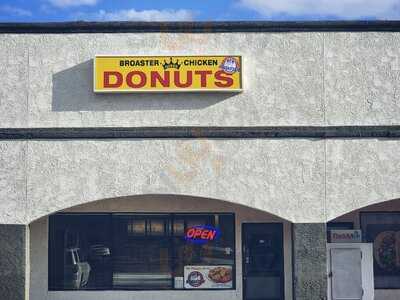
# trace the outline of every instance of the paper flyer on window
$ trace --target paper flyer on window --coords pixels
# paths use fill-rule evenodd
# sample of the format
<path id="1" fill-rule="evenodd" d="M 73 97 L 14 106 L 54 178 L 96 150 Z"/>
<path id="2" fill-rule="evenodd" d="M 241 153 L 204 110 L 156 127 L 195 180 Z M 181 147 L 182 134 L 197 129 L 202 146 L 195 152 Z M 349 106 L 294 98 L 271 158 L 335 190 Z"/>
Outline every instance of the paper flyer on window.
<path id="1" fill-rule="evenodd" d="M 228 265 L 222 265 L 218 266 L 184 266 L 184 285 L 185 289 L 228 289 L 233 288 L 233 273 L 232 266 Z"/>

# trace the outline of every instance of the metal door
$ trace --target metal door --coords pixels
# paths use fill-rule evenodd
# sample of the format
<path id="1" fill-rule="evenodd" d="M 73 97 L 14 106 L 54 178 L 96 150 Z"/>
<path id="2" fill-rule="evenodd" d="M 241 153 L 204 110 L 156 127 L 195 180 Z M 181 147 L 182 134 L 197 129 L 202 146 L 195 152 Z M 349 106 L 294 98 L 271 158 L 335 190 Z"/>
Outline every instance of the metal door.
<path id="1" fill-rule="evenodd" d="M 284 272 L 283 249 L 283 225 L 279 223 L 264 223 L 260 224 L 250 223 L 245 223 L 242 228 L 243 258 L 243 300 L 284 300 Z"/>
<path id="2" fill-rule="evenodd" d="M 330 253 L 331 263 L 331 268 L 332 296 L 332 300 L 361 300 L 363 295 L 361 271 L 361 267 L 362 253 L 360 249 L 342 248 L 343 249 L 338 248 L 334 249 L 331 249 Z"/>
<path id="3" fill-rule="evenodd" d="M 329 275 L 328 286 L 328 300 L 361 300 L 374 300 L 374 282 L 373 259 L 373 245 L 369 243 L 327 243 L 327 254 L 328 260 L 327 269 Z"/>

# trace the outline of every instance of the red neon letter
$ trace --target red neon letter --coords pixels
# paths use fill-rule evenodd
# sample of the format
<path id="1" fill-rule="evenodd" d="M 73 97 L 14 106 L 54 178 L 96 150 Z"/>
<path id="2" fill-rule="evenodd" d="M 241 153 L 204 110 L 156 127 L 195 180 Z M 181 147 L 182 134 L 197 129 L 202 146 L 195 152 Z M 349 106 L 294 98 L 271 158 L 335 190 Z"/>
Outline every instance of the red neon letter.
<path id="1" fill-rule="evenodd" d="M 117 88 L 121 86 L 123 82 L 123 78 L 121 73 L 120 72 L 110 71 L 105 71 L 104 74 L 104 79 L 103 84 L 104 88 Z M 114 83 L 111 83 L 110 77 L 113 76 L 117 79 L 116 80 Z"/>
<path id="2" fill-rule="evenodd" d="M 224 88 L 225 87 L 229 87 L 233 85 L 233 78 L 231 77 L 223 71 L 221 70 L 215 73 L 215 78 L 220 81 L 217 81 L 216 80 L 215 85 L 218 87 Z M 221 82 L 221 81 L 225 81 L 225 83 Z"/>
<path id="3" fill-rule="evenodd" d="M 181 83 L 180 80 L 180 72 L 178 71 L 174 71 L 174 82 L 176 86 L 182 88 L 186 88 L 192 85 L 193 80 L 192 75 L 192 71 L 187 71 L 187 78 L 186 83 Z"/>
<path id="4" fill-rule="evenodd" d="M 206 239 L 204 240 L 208 239 L 209 230 L 205 230 L 207 229 L 203 230 L 203 231 L 201 235 L 201 239 Z"/>
<path id="5" fill-rule="evenodd" d="M 195 229 L 191 228 L 187 231 L 186 235 L 188 238 L 192 238 L 195 232 Z"/>
<path id="6" fill-rule="evenodd" d="M 195 238 L 197 238 L 201 236 L 202 230 L 200 229 L 195 229 L 194 239 Z"/>
<path id="7" fill-rule="evenodd" d="M 213 240 L 215 239 L 216 235 L 216 230 L 210 230 L 208 234 L 208 237 L 207 238 L 212 241 Z"/>
<path id="8" fill-rule="evenodd" d="M 195 72 L 196 75 L 200 75 L 201 81 L 201 87 L 206 87 L 207 85 L 207 76 L 212 74 L 212 71 L 195 71 Z"/>
<path id="9" fill-rule="evenodd" d="M 151 71 L 151 87 L 156 87 L 157 83 L 157 81 L 164 87 L 169 87 L 170 83 L 170 72 L 168 71 L 164 71 L 164 77 L 160 77 L 162 76 L 156 71 Z"/>
<path id="10" fill-rule="evenodd" d="M 145 73 L 144 73 L 140 71 L 132 71 L 127 74 L 126 79 L 127 85 L 132 88 L 141 88 L 144 86 L 145 86 L 147 80 L 146 77 Z M 134 83 L 133 80 L 133 76 L 134 76 L 137 75 L 140 79 L 141 80 L 137 83 Z"/>

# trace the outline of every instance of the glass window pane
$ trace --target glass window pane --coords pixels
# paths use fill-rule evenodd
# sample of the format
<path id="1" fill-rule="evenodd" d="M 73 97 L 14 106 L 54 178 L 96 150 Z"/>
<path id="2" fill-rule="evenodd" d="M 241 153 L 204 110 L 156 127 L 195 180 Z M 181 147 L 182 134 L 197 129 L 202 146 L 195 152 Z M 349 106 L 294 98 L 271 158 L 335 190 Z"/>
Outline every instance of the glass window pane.
<path id="1" fill-rule="evenodd" d="M 49 290 L 56 290 L 74 289 L 78 290 L 105 289 L 143 289 L 152 290 L 163 289 L 184 288 L 184 274 L 185 266 L 204 266 L 203 269 L 213 265 L 213 276 L 226 279 L 227 274 L 234 273 L 233 267 L 235 255 L 234 246 L 234 216 L 229 214 L 58 214 L 50 217 L 49 262 Z M 192 243 L 185 238 L 189 228 L 200 230 L 202 239 L 206 239 L 205 243 Z"/>
<path id="2" fill-rule="evenodd" d="M 111 227 L 109 215 L 55 215 L 50 217 L 49 263 L 49 290 L 60 289 L 84 289 L 88 290 L 95 289 L 105 289 L 111 287 L 111 252 L 110 233 Z M 99 252 L 94 254 L 91 250 L 95 244 Z"/>
<path id="3" fill-rule="evenodd" d="M 135 215 L 113 215 L 114 233 L 114 241 L 113 264 L 114 268 L 113 277 L 113 287 L 119 289 L 165 289 L 172 288 L 172 280 L 170 256 L 170 238 L 167 231 L 169 220 L 169 216 Z M 127 234 L 129 226 L 136 223 L 146 224 L 146 230 L 138 235 Z M 136 222 L 139 218 L 140 222 Z"/>
<path id="4" fill-rule="evenodd" d="M 361 225 L 364 241 L 371 243 L 373 243 L 374 251 L 374 275 L 375 287 L 381 289 L 400 289 L 400 266 L 399 262 L 400 252 L 400 213 L 396 212 L 384 212 L 380 213 L 370 212 L 360 213 L 361 219 Z"/>
<path id="5" fill-rule="evenodd" d="M 161 219 L 150 219 L 149 222 L 149 235 L 154 236 L 162 236 L 166 234 L 166 224 L 165 220 Z"/>
<path id="6" fill-rule="evenodd" d="M 183 237 L 184 235 L 184 228 L 185 230 L 184 220 L 182 219 L 174 219 L 173 227 L 174 229 L 174 236 L 179 236 Z"/>
<path id="7" fill-rule="evenodd" d="M 65 252 L 65 263 L 66 265 L 70 265 L 74 264 L 74 260 L 75 262 L 72 252 Z"/>
<path id="8" fill-rule="evenodd" d="M 235 241 L 234 215 L 228 214 L 211 214 L 197 215 L 184 214 L 175 216 L 175 220 L 178 220 L 179 227 L 183 219 L 185 236 L 178 235 L 174 237 L 174 277 L 183 277 L 185 266 L 224 266 L 229 265 L 234 266 L 235 260 L 234 240 Z M 207 230 L 217 230 L 218 234 L 214 240 L 208 240 L 209 235 L 207 233 L 201 236 L 206 239 L 199 243 L 184 238 L 192 227 Z M 174 228 L 177 226 L 174 222 Z"/>
<path id="9" fill-rule="evenodd" d="M 144 236 L 146 233 L 146 224 L 144 219 L 132 219 L 127 222 L 127 234 L 130 235 L 140 235 Z"/>

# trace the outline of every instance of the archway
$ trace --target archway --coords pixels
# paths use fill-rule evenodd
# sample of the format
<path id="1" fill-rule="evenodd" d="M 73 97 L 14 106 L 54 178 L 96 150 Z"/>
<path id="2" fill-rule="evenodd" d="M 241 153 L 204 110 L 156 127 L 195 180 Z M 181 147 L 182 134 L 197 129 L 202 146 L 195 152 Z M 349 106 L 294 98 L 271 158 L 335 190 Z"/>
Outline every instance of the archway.
<path id="1" fill-rule="evenodd" d="M 51 218 L 57 216 L 86 216 L 94 214 L 112 216 L 116 218 L 123 216 L 138 216 L 142 220 L 146 217 L 145 227 L 150 226 L 148 215 L 162 216 L 167 223 L 180 218 L 190 221 L 192 217 L 199 214 L 208 219 L 213 226 L 216 218 L 220 220 L 226 216 L 233 215 L 233 223 L 234 263 L 232 267 L 234 275 L 235 284 L 230 288 L 217 291 L 220 299 L 242 299 L 243 289 L 243 260 L 242 225 L 247 223 L 268 224 L 279 224 L 282 229 L 282 275 L 277 274 L 275 281 L 282 285 L 276 290 L 282 289 L 283 299 L 292 299 L 292 225 L 289 221 L 257 209 L 225 201 L 207 198 L 177 195 L 154 195 L 133 196 L 110 199 L 105 199 L 76 206 L 59 211 L 54 215 L 43 217 L 34 221 L 30 225 L 30 266 L 31 270 L 30 287 L 30 300 L 37 300 L 47 299 L 52 300 L 64 299 L 67 292 L 51 286 L 48 280 L 51 265 L 52 225 Z M 165 289 L 161 295 L 161 290 L 149 290 L 136 293 L 116 288 L 111 289 L 107 288 L 103 293 L 107 299 L 121 299 L 125 297 L 132 299 L 151 299 L 158 297 L 177 299 L 187 299 L 187 294 L 175 289 L 174 285 L 179 283 L 178 277 L 184 277 L 180 274 L 171 281 L 172 285 Z M 74 291 L 74 295 L 81 299 L 93 299 L 96 292 L 85 289 L 81 291 Z M 209 298 L 212 293 L 209 289 L 201 291 L 196 291 L 196 297 Z M 220 254 L 215 257 L 208 258 L 209 264 L 214 265 L 213 259 L 222 266 Z M 105 227 L 97 223 L 98 231 L 106 232 Z M 157 255 L 161 257 L 170 254 L 163 254 L 159 251 Z M 223 227 L 221 235 L 228 234 Z M 151 253 L 151 248 L 148 244 L 145 248 Z M 115 252 L 115 242 L 110 249 Z M 128 225 L 133 230 L 134 223 Z M 113 285 L 117 276 L 113 275 Z M 274 243 L 273 239 L 264 241 Z M 270 282 L 274 278 L 271 274 Z M 226 250 L 229 246 L 223 245 Z"/>

